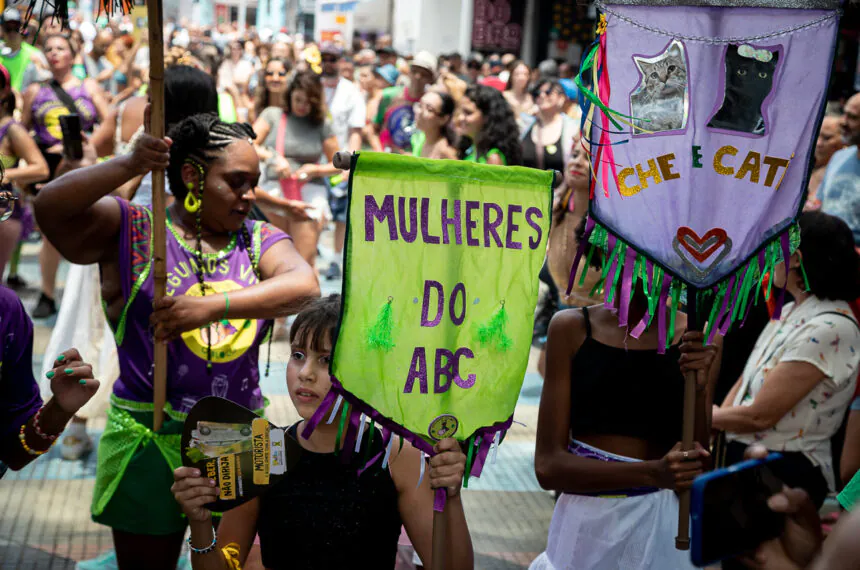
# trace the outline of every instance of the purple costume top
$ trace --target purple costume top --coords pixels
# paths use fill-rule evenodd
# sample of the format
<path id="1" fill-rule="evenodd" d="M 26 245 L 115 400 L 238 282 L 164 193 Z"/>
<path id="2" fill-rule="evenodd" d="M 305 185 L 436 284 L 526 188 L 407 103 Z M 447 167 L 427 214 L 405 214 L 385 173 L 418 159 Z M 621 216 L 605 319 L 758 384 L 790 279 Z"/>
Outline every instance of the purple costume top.
<path id="1" fill-rule="evenodd" d="M 168 345 L 167 384 L 168 411 L 187 413 L 199 399 L 211 395 L 225 398 L 253 410 L 264 406 L 259 384 L 259 347 L 270 328 L 264 320 L 231 319 L 225 327 L 219 320 L 206 327 L 187 332 Z M 118 350 L 120 376 L 114 386 L 114 395 L 124 400 L 141 403 L 152 403 L 153 342 L 149 326 L 154 290 L 154 281 L 151 269 L 151 209 L 116 198 L 122 210 L 121 234 L 119 239 L 121 286 L 126 303 L 118 322 L 112 323 Z M 230 243 L 221 251 L 203 255 L 204 275 L 206 295 L 217 295 L 251 286 L 258 282 L 254 268 L 268 249 L 289 236 L 267 223 L 245 220 L 251 238 L 250 255 L 241 233 L 232 233 Z M 201 296 L 201 291 L 196 272 L 197 264 L 195 243 L 185 243 L 167 216 L 167 295 Z M 207 370 L 207 342 L 211 338 L 211 371 Z"/>
<path id="2" fill-rule="evenodd" d="M 62 134 L 59 117 L 70 114 L 69 110 L 56 94 L 50 86 L 46 84 L 41 87 L 34 99 L 32 105 L 32 112 L 36 144 L 42 147 L 50 147 L 62 142 Z M 92 132 L 97 118 L 97 112 L 91 96 L 82 83 L 66 90 L 75 103 L 81 121 L 82 131 L 87 132 Z"/>
<path id="3" fill-rule="evenodd" d="M 19 446 L 17 435 L 22 425 L 42 406 L 39 387 L 34 378 L 32 367 L 33 335 L 33 326 L 20 300 L 12 290 L 0 284 L 0 460 L 7 456 L 12 446 Z"/>

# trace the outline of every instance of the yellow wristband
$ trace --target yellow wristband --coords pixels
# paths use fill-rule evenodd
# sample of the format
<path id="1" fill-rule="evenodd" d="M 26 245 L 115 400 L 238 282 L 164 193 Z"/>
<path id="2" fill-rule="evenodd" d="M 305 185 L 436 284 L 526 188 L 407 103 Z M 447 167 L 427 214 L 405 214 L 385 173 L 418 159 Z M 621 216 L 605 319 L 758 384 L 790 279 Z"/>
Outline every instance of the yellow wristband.
<path id="1" fill-rule="evenodd" d="M 26 442 L 26 438 L 25 433 L 26 423 L 21 425 L 18 436 L 20 443 L 22 447 L 29 455 L 34 456 L 40 456 L 47 452 L 51 448 L 46 449 L 42 451 L 34 450 L 28 446 Z M 53 445 L 53 442 L 50 444 Z"/>

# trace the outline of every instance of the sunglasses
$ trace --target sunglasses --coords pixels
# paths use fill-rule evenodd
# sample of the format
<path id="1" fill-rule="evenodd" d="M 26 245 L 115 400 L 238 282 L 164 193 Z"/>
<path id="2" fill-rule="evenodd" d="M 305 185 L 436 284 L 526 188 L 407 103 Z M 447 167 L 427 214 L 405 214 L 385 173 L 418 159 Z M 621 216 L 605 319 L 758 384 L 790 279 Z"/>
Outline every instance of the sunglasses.
<path id="1" fill-rule="evenodd" d="M 536 99 L 542 96 L 548 96 L 553 94 L 560 95 L 561 91 L 554 89 L 546 89 L 544 90 L 535 90 L 533 93 L 533 97 Z"/>
<path id="2" fill-rule="evenodd" d="M 14 210 L 14 204 L 19 198 L 10 192 L 6 191 L 4 192 L 0 192 L 0 223 L 10 218 Z"/>

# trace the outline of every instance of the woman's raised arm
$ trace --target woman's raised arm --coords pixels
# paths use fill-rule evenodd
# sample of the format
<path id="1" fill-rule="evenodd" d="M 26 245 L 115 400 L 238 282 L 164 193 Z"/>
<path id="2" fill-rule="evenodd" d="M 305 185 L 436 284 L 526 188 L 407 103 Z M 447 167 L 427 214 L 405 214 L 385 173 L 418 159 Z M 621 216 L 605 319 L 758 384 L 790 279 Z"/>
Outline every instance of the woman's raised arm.
<path id="1" fill-rule="evenodd" d="M 51 243 L 55 245 L 64 258 L 74 263 L 83 264 L 95 263 L 104 259 L 107 253 L 116 250 L 116 237 L 119 231 L 121 211 L 116 201 L 107 195 L 133 178 L 154 169 L 165 169 L 169 161 L 169 139 L 159 140 L 145 134 L 132 153 L 97 165 L 70 170 L 47 185 L 40 191 L 34 203 L 35 215 L 41 229 Z M 63 161 L 59 170 L 75 168 L 75 163 Z M 94 161 L 91 146 L 84 161 Z"/>

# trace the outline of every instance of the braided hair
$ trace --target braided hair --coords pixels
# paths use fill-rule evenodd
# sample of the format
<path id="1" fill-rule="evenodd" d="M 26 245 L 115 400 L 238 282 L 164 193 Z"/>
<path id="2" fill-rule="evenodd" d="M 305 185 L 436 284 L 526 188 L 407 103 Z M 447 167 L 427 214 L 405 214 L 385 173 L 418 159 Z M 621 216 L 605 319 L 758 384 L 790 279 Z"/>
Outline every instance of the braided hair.
<path id="1" fill-rule="evenodd" d="M 195 211 L 197 236 L 196 253 L 196 274 L 202 297 L 206 295 L 205 275 L 206 267 L 203 262 L 202 243 L 202 215 L 204 204 L 203 182 L 208 168 L 229 145 L 239 140 L 255 140 L 256 134 L 248 123 L 223 123 L 215 114 L 205 113 L 190 116 L 173 126 L 168 134 L 173 142 L 171 148 L 167 176 L 171 192 L 179 201 L 184 201 L 189 191 L 182 178 L 182 167 L 189 163 L 199 171 L 199 208 Z M 259 281 L 263 281 L 247 224 L 243 223 L 240 230 L 241 244 L 249 257 L 254 273 Z M 269 335 L 267 353 L 266 377 L 269 373 L 274 321 L 267 321 L 266 325 Z M 211 372 L 212 366 L 211 332 L 207 336 L 207 370 Z"/>

